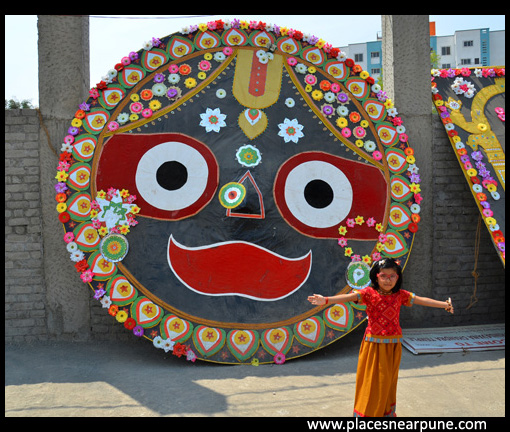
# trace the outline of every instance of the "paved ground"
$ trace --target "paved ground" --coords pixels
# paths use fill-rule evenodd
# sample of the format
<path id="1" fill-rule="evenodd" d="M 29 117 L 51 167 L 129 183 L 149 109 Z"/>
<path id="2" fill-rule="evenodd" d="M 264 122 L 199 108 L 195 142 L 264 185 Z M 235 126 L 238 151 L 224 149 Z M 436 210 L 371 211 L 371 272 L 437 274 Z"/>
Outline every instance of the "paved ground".
<path id="1" fill-rule="evenodd" d="M 281 365 L 263 365 L 257 366 L 221 365 L 198 361 L 194 364 L 157 350 L 147 341 L 119 342 L 41 343 L 24 346 L 6 345 L 5 350 L 5 416 L 63 416 L 230 417 L 331 417 L 352 415 L 357 357 L 363 329 L 358 329 L 334 344 L 317 352 Z M 403 352 L 398 389 L 397 414 L 402 417 L 480 417 L 505 416 L 505 350 L 495 351 L 413 355 L 403 347 Z"/>

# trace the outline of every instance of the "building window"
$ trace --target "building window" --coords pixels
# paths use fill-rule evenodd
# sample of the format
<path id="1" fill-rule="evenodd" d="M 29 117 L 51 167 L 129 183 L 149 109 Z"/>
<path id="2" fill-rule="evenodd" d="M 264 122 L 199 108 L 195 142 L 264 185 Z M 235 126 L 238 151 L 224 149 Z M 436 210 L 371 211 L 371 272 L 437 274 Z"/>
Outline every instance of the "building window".
<path id="1" fill-rule="evenodd" d="M 449 46 L 445 46 L 441 48 L 441 55 L 451 55 L 450 48 Z"/>
<path id="2" fill-rule="evenodd" d="M 443 63 L 445 64 L 442 64 L 442 69 L 446 69 L 451 68 L 451 64 L 447 63 Z"/>
<path id="3" fill-rule="evenodd" d="M 473 45 L 473 40 L 469 40 L 471 41 L 464 41 L 463 44 L 464 47 L 472 47 Z"/>
<path id="4" fill-rule="evenodd" d="M 375 52 L 371 52 L 371 58 L 374 59 L 379 59 L 380 55 L 381 54 L 377 51 Z"/>
<path id="5" fill-rule="evenodd" d="M 379 75 L 381 73 L 380 68 L 372 68 L 371 71 L 371 75 Z"/>
<path id="6" fill-rule="evenodd" d="M 361 62 L 363 62 L 363 54 L 361 53 L 359 54 L 355 54 L 354 57 L 354 61 L 358 63 Z"/>
<path id="7" fill-rule="evenodd" d="M 480 64 L 480 58 L 475 58 L 474 60 L 474 64 Z"/>
<path id="8" fill-rule="evenodd" d="M 471 63 L 471 59 L 461 59 L 461 65 L 470 65 Z"/>

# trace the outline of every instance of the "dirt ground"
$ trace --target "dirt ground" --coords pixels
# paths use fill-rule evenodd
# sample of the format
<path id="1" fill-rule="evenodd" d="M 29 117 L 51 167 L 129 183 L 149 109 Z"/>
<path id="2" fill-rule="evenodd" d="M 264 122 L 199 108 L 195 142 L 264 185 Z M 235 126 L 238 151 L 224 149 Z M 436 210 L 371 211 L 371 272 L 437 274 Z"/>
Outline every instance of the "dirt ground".
<path id="1" fill-rule="evenodd" d="M 358 329 L 330 346 L 301 358 L 289 361 L 282 365 L 222 365 L 200 361 L 192 363 L 154 348 L 150 342 L 142 340 L 130 342 L 57 342 L 37 343 L 21 346 L 8 344 L 5 348 L 5 417 L 72 417 L 76 416 L 97 417 L 303 417 L 316 418 L 352 416 L 357 358 L 363 330 Z M 397 413 L 399 417 L 501 417 L 505 415 L 505 350 L 491 351 L 415 355 L 403 348 L 398 388 Z"/>

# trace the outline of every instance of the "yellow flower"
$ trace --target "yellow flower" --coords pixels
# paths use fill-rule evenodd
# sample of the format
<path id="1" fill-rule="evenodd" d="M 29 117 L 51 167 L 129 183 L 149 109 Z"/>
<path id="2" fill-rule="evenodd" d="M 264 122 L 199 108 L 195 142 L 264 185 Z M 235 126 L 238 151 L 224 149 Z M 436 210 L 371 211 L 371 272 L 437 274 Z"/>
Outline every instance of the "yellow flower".
<path id="1" fill-rule="evenodd" d="M 119 229 L 120 233 L 125 235 L 126 234 L 130 232 L 129 227 L 129 225 L 122 225 Z"/>
<path id="2" fill-rule="evenodd" d="M 185 86 L 190 89 L 195 87 L 197 84 L 196 80 L 195 79 L 190 77 L 185 80 Z"/>
<path id="3" fill-rule="evenodd" d="M 314 74 L 316 72 L 316 68 L 313 66 L 309 66 L 308 69 L 308 71 L 310 74 Z"/>
<path id="4" fill-rule="evenodd" d="M 355 219 L 355 223 L 359 225 L 362 225 L 364 223 L 364 219 L 363 217 L 358 215 Z"/>
<path id="5" fill-rule="evenodd" d="M 286 36 L 288 32 L 288 28 L 285 27 L 281 27 L 280 30 L 281 36 Z"/>
<path id="6" fill-rule="evenodd" d="M 413 193 L 417 193 L 421 192 L 421 189 L 419 185 L 420 184 L 412 183 L 411 182 L 410 189 Z"/>
<path id="7" fill-rule="evenodd" d="M 392 108 L 394 105 L 391 99 L 388 98 L 384 103 L 385 107 L 388 109 Z"/>
<path id="8" fill-rule="evenodd" d="M 131 209 L 131 213 L 136 214 L 140 211 L 140 208 L 136 205 L 134 205 Z"/>
<path id="9" fill-rule="evenodd" d="M 118 311 L 115 317 L 116 317 L 116 319 L 119 323 L 123 323 L 127 320 L 128 316 L 127 312 L 126 312 L 122 310 Z"/>
<path id="10" fill-rule="evenodd" d="M 138 94 L 134 93 L 130 96 L 131 101 L 134 102 L 138 102 L 140 98 Z"/>
<path id="11" fill-rule="evenodd" d="M 363 70 L 360 74 L 360 78 L 365 79 L 367 79 L 369 77 L 369 73 L 368 72 Z"/>
<path id="12" fill-rule="evenodd" d="M 348 121 L 343 117 L 339 117 L 336 121 L 337 126 L 340 128 L 342 128 L 347 127 L 348 123 Z"/>
<path id="13" fill-rule="evenodd" d="M 56 208 L 59 213 L 63 213 L 62 212 L 66 211 L 67 207 L 66 203 L 59 203 L 56 207 Z"/>
<path id="14" fill-rule="evenodd" d="M 370 125 L 369 124 L 367 120 L 362 120 L 360 123 L 361 127 L 366 128 Z"/>
<path id="15" fill-rule="evenodd" d="M 82 126 L 82 120 L 75 118 L 71 121 L 71 125 L 74 127 L 77 127 L 78 128 Z"/>
<path id="16" fill-rule="evenodd" d="M 412 155 L 408 155 L 406 158 L 407 163 L 412 164 L 416 163 L 415 162 L 415 157 Z"/>
<path id="17" fill-rule="evenodd" d="M 139 118 L 138 114 L 131 114 L 129 118 L 129 120 L 133 122 L 138 120 Z"/>
<path id="18" fill-rule="evenodd" d="M 362 261 L 370 265 L 372 261 L 372 259 L 369 255 L 365 255 L 362 257 Z"/>
<path id="19" fill-rule="evenodd" d="M 240 24 L 241 29 L 245 29 L 244 30 L 249 28 L 249 22 L 244 20 L 242 20 Z M 282 34 L 283 36 L 283 33 Z"/>
<path id="20" fill-rule="evenodd" d="M 108 228 L 105 226 L 101 226 L 98 230 L 99 235 L 104 236 L 107 234 L 108 234 Z"/>
<path id="21" fill-rule="evenodd" d="M 340 226 L 338 230 L 340 235 L 345 235 L 347 232 L 347 228 L 344 226 Z"/>
<path id="22" fill-rule="evenodd" d="M 318 90 L 314 90 L 312 93 L 312 98 L 317 101 L 319 101 L 323 98 L 323 94 L 322 91 Z"/>
<path id="23" fill-rule="evenodd" d="M 210 60 L 214 57 L 213 56 L 211 53 L 206 53 L 204 56 L 204 59 L 206 60 Z"/>
<path id="24" fill-rule="evenodd" d="M 54 177 L 60 182 L 65 182 L 67 179 L 68 178 L 68 174 L 64 171 L 58 171 L 56 176 Z"/>
<path id="25" fill-rule="evenodd" d="M 313 87 L 309 84 L 308 83 L 305 87 L 305 91 L 308 93 L 310 93 L 312 91 Z"/>
<path id="26" fill-rule="evenodd" d="M 258 358 L 253 358 L 251 362 L 251 365 L 254 366 L 259 366 L 259 362 Z"/>
<path id="27" fill-rule="evenodd" d="M 385 249 L 384 244 L 380 243 L 379 241 L 376 246 L 376 249 L 380 252 L 381 252 Z"/>
<path id="28" fill-rule="evenodd" d="M 95 218 L 97 216 L 98 212 L 96 209 L 92 209 L 90 213 L 90 217 L 93 218 Z"/>
<path id="29" fill-rule="evenodd" d="M 161 102 L 158 100 L 151 100 L 149 104 L 150 109 L 153 109 L 151 110 L 156 111 L 160 109 L 161 107 Z"/>
<path id="30" fill-rule="evenodd" d="M 360 139 L 359 139 L 355 141 L 356 146 L 360 148 L 364 146 L 364 142 Z"/>
<path id="31" fill-rule="evenodd" d="M 120 192 L 120 196 L 124 198 L 127 198 L 129 195 L 129 191 L 125 189 L 122 189 Z"/>
<path id="32" fill-rule="evenodd" d="M 200 25 L 198 26 L 201 31 L 203 32 L 207 31 L 208 27 L 206 23 L 200 23 L 202 24 L 198 24 Z"/>
<path id="33" fill-rule="evenodd" d="M 352 248 L 348 247 L 346 247 L 345 250 L 345 256 L 351 257 L 349 256 L 351 256 L 353 252 Z"/>
<path id="34" fill-rule="evenodd" d="M 198 78 L 202 80 L 206 78 L 207 77 L 206 73 L 202 71 L 203 72 L 199 72 L 197 75 Z"/>
<path id="35" fill-rule="evenodd" d="M 323 39 L 319 39 L 319 41 L 314 45 L 320 49 L 323 48 L 326 43 Z"/>
<path id="36" fill-rule="evenodd" d="M 383 231 L 383 227 L 381 223 L 377 223 L 375 228 L 378 232 L 382 232 Z"/>
<path id="37" fill-rule="evenodd" d="M 104 199 L 106 196 L 106 192 L 105 192 L 102 190 L 101 190 L 97 192 L 97 197 L 100 198 Z"/>

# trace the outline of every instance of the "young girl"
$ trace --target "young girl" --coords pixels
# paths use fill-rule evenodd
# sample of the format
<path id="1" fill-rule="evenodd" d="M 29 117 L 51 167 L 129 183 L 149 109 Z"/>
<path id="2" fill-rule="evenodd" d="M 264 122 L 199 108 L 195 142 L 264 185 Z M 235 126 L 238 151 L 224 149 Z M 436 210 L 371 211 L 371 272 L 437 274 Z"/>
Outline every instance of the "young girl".
<path id="1" fill-rule="evenodd" d="M 354 416 L 379 417 L 386 416 L 395 417 L 397 382 L 402 349 L 401 344 L 402 332 L 399 322 L 400 307 L 416 304 L 431 307 L 442 308 L 453 314 L 453 308 L 450 298 L 446 301 L 439 301 L 424 297 L 417 296 L 413 293 L 401 289 L 402 283 L 402 270 L 399 264 L 392 258 L 385 258 L 373 263 L 370 273 L 372 285 L 364 289 L 347 294 L 342 294 L 331 297 L 324 297 L 318 294 L 308 297 L 308 301 L 315 305 L 351 302 L 358 302 L 367 306 L 366 311 L 368 318 L 368 323 L 360 349 L 356 379 L 356 389 L 354 407 Z"/>

